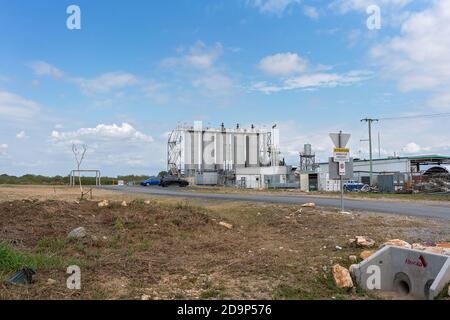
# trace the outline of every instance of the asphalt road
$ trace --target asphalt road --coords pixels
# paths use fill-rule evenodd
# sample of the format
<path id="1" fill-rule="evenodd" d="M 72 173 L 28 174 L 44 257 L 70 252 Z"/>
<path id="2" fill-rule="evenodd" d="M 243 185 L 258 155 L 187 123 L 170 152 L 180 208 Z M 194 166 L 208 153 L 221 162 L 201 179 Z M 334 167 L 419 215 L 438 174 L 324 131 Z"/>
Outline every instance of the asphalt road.
<path id="1" fill-rule="evenodd" d="M 314 202 L 319 206 L 340 208 L 340 200 L 336 198 L 308 196 L 296 196 L 264 195 L 231 194 L 208 193 L 185 191 L 177 187 L 171 188 L 162 188 L 157 186 L 151 187 L 134 187 L 104 186 L 103 189 L 119 191 L 124 193 L 143 194 L 148 194 L 189 198 L 195 198 L 215 200 L 236 201 L 264 202 L 269 203 L 297 204 L 301 204 L 309 202 Z M 442 218 L 450 219 L 450 204 L 441 203 L 404 201 L 394 201 L 349 199 L 345 199 L 345 210 L 352 210 L 374 212 L 398 214 L 403 215 Z"/>

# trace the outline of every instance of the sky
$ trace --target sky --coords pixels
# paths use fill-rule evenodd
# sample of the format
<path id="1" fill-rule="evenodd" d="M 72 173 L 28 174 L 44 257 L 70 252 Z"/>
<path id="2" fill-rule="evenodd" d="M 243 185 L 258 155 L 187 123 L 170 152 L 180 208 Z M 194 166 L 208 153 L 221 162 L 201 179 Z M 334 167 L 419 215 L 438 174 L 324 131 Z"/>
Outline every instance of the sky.
<path id="1" fill-rule="evenodd" d="M 359 120 L 368 117 L 379 118 L 446 113 L 450 112 L 450 0 L 169 0 L 165 1 L 47 0 L 0 0 L 0 174 L 20 175 L 24 174 L 65 175 L 75 167 L 71 144 L 86 144 L 88 148 L 82 168 L 102 170 L 103 175 L 154 174 L 166 168 L 166 146 L 168 133 L 178 125 L 201 120 L 206 126 L 219 127 L 222 122 L 228 127 L 255 125 L 268 128 L 276 123 L 280 131 L 280 148 L 289 165 L 298 165 L 298 152 L 310 142 L 320 162 L 332 154 L 333 145 L 327 133 L 341 131 L 353 134 L 349 144 L 354 157 L 368 158 L 367 125 Z M 450 116 L 381 121 L 373 125 L 374 157 L 400 155 L 435 154 L 450 155 Z M 374 28 L 373 19 L 378 17 L 372 5 L 379 9 L 380 25 Z M 75 4 L 80 10 L 79 20 L 70 9 Z M 80 28 L 72 28 L 78 20 Z M 381 142 L 378 150 L 378 132 Z"/>

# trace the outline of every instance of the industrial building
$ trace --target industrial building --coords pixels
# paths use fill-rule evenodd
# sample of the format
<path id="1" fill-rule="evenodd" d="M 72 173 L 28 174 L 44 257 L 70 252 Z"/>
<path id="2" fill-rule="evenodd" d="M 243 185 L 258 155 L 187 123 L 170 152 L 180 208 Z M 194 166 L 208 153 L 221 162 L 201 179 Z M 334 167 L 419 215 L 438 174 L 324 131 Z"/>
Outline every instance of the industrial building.
<path id="1" fill-rule="evenodd" d="M 196 121 L 193 126 L 181 125 L 170 133 L 167 148 L 168 170 L 174 175 L 183 176 L 192 185 L 223 185 L 254 189 L 277 188 L 299 188 L 303 191 L 324 191 L 335 192 L 341 190 L 339 181 L 330 179 L 328 162 L 317 163 L 311 144 L 305 144 L 303 150 L 299 154 L 299 161 L 296 167 L 286 165 L 284 159 L 280 159 L 279 132 L 275 125 L 271 128 L 256 128 L 253 124 L 248 128 L 242 128 L 239 124 L 234 128 L 225 128 L 224 123 L 218 128 L 204 127 L 201 121 Z M 435 155 L 422 155 L 424 156 L 393 157 L 372 160 L 372 173 L 369 160 L 353 159 L 353 180 L 376 187 L 383 192 L 399 192 L 405 189 L 422 191 L 433 190 L 450 190 L 450 157 Z"/>
<path id="2" fill-rule="evenodd" d="M 372 160 L 372 181 L 370 181 L 370 160 L 354 159 L 353 163 L 354 171 L 354 180 L 370 185 L 371 184 L 378 187 L 383 192 L 395 192 L 416 187 L 427 182 L 432 178 L 438 179 L 450 177 L 450 157 L 437 155 L 423 155 L 419 156 L 393 157 L 379 159 Z M 320 163 L 318 171 L 319 175 L 320 185 L 319 189 L 326 191 L 336 191 L 336 185 L 328 179 L 328 162 L 324 163 Z"/>
<path id="3" fill-rule="evenodd" d="M 204 127 L 201 121 L 196 121 L 193 126 L 181 125 L 170 133 L 168 143 L 168 168 L 172 174 L 183 175 L 192 185 L 236 185 L 247 188 L 264 188 L 270 185 L 288 183 L 293 180 L 292 168 L 284 166 L 284 161 L 278 158 L 280 153 L 278 148 L 279 132 L 275 125 L 271 129 L 257 128 L 253 125 L 249 128 L 241 128 L 239 124 L 234 128 L 225 128 L 223 123 L 220 128 Z"/>

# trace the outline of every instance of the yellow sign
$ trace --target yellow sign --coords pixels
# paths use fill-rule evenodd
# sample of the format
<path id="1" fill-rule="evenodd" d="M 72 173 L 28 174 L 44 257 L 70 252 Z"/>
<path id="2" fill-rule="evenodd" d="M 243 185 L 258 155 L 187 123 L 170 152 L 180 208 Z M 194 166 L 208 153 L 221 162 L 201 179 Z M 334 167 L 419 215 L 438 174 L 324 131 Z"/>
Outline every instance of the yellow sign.
<path id="1" fill-rule="evenodd" d="M 350 151 L 350 149 L 346 148 L 334 148 L 334 153 L 349 153 Z"/>

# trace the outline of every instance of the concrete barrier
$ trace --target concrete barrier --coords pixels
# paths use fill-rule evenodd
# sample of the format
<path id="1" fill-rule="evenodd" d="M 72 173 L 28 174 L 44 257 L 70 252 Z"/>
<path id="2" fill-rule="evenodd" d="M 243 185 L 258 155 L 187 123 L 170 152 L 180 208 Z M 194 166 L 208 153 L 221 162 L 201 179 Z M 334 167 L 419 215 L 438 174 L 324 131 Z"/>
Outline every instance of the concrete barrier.
<path id="1" fill-rule="evenodd" d="M 376 290 L 392 292 L 396 292 L 400 295 L 418 299 L 433 299 L 437 297 L 443 289 L 447 287 L 450 281 L 450 256 L 427 252 L 423 251 L 390 246 L 386 246 L 359 264 L 352 265 L 350 270 L 356 282 L 363 288 L 367 290 Z"/>

